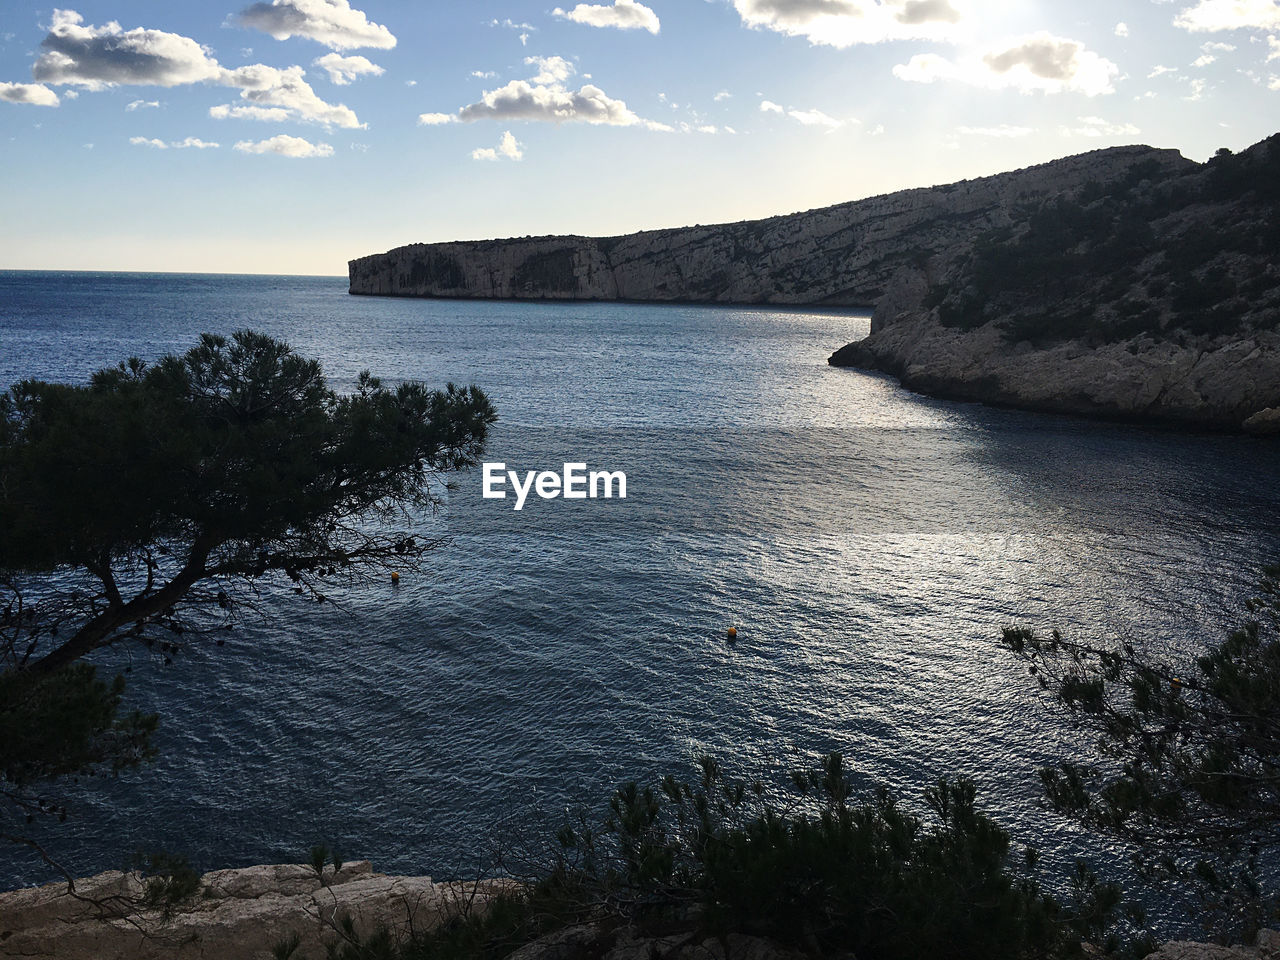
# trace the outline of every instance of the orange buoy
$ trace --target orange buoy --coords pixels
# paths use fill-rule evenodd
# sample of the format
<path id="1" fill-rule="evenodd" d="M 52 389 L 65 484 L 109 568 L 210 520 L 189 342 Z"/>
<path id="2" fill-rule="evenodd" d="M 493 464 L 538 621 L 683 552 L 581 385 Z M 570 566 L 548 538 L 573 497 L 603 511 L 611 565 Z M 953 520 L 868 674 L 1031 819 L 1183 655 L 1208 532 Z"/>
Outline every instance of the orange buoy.
<path id="1" fill-rule="evenodd" d="M 737 634 L 736 627 L 729 627 L 727 631 L 727 638 L 730 642 L 736 640 Z"/>
<path id="2" fill-rule="evenodd" d="M 398 585 L 400 580 L 400 575 L 398 571 L 392 571 L 390 577 L 391 581 L 393 585 Z"/>

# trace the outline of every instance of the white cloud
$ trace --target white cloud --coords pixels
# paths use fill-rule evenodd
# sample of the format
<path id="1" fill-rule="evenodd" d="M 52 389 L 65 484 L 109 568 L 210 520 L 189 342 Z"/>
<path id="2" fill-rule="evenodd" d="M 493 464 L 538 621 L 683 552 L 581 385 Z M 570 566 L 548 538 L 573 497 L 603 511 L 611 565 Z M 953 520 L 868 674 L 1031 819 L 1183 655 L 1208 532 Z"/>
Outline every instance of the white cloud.
<path id="1" fill-rule="evenodd" d="M 1266 37 L 1269 49 L 1269 53 L 1267 57 L 1267 62 L 1278 59 L 1280 59 L 1280 37 L 1272 35 Z"/>
<path id="2" fill-rule="evenodd" d="M 209 109 L 209 116 L 215 119 L 248 119 L 272 122 L 287 122 L 290 118 L 290 112 L 282 108 L 269 108 L 240 105 L 217 105 Z"/>
<path id="3" fill-rule="evenodd" d="M 1227 31 L 1244 28 L 1261 29 L 1280 29 L 1280 4 L 1272 0 L 1201 0 L 1195 6 L 1182 10 L 1173 20 L 1174 25 L 1190 32 L 1212 32 Z"/>
<path id="4" fill-rule="evenodd" d="M 513 21 L 509 18 L 499 20 L 495 18 L 491 20 L 489 25 L 492 27 L 500 27 L 520 31 L 518 38 L 522 46 L 527 46 L 530 33 L 536 31 L 537 28 L 530 24 L 522 22 Z"/>
<path id="5" fill-rule="evenodd" d="M 1141 133 L 1140 129 L 1129 123 L 1113 123 L 1098 117 L 1078 117 L 1078 122 L 1082 125 L 1076 128 L 1062 127 L 1060 131 L 1064 136 L 1084 136 L 1088 137 L 1121 136 L 1135 136 Z"/>
<path id="6" fill-rule="evenodd" d="M 52 90 L 42 84 L 0 82 L 0 101 L 41 106 L 58 107 L 60 102 L 58 95 Z"/>
<path id="7" fill-rule="evenodd" d="M 473 78 L 484 80 L 493 79 L 497 77 L 497 73 L 494 71 L 489 71 L 474 70 L 469 74 Z"/>
<path id="8" fill-rule="evenodd" d="M 734 6 L 745 25 L 805 38 L 812 44 L 843 48 L 856 44 L 868 44 L 897 39 L 919 39 L 944 40 L 952 38 L 963 18 L 963 12 L 949 0 L 807 0 L 734 0 Z"/>
<path id="9" fill-rule="evenodd" d="M 137 99 L 130 102 L 126 105 L 125 110 L 131 112 L 141 109 L 152 108 L 159 108 L 160 104 L 159 101 L 146 101 L 141 99 Z"/>
<path id="10" fill-rule="evenodd" d="M 1177 68 L 1160 65 L 1156 65 L 1148 75 L 1148 79 L 1155 78 L 1168 73 L 1175 73 Z"/>
<path id="11" fill-rule="evenodd" d="M 558 7 L 553 10 L 553 15 L 579 23 L 595 27 L 612 27 L 622 29 L 644 29 L 657 36 L 660 30 L 660 22 L 653 10 L 636 0 L 616 0 L 612 5 L 601 5 L 580 3 L 567 12 Z"/>
<path id="12" fill-rule="evenodd" d="M 1202 68 L 1215 62 L 1217 58 L 1210 54 L 1203 54 L 1191 63 L 1192 66 L 1198 68 Z"/>
<path id="13" fill-rule="evenodd" d="M 965 136 L 978 136 L 996 138 L 1019 138 L 1030 135 L 1034 132 L 1033 128 L 1021 126 L 1004 124 L 994 127 L 981 127 L 959 126 L 956 131 Z"/>
<path id="14" fill-rule="evenodd" d="M 498 146 L 494 148 L 478 148 L 471 153 L 472 159 L 479 160 L 488 160 L 495 161 L 501 158 L 505 158 L 517 161 L 523 159 L 523 144 L 518 141 L 510 131 L 503 132 L 503 134 Z"/>
<path id="15" fill-rule="evenodd" d="M 38 81 L 59 84 L 76 84 L 95 89 L 114 84 L 130 84 L 168 87 L 218 79 L 222 70 L 206 48 L 189 38 L 163 31 L 137 28 L 126 31 L 114 20 L 101 27 L 83 26 L 83 18 L 73 10 L 55 10 L 49 32 L 40 45 L 45 49 L 32 66 L 33 76 Z"/>
<path id="16" fill-rule="evenodd" d="M 953 61 L 934 53 L 916 54 L 908 63 L 894 66 L 893 74 L 906 81 L 928 83 L 939 79 L 954 80 L 990 88 L 1013 88 L 1025 93 L 1038 92 L 1049 93 L 1076 92 L 1091 96 L 1113 93 L 1119 69 L 1114 63 L 1086 49 L 1079 41 L 1056 37 L 1042 31 L 1034 35 L 991 49 L 980 57 Z"/>
<path id="17" fill-rule="evenodd" d="M 1201 45 L 1201 50 L 1206 53 L 1213 52 L 1234 52 L 1237 48 L 1234 44 L 1217 41 L 1208 41 Z"/>
<path id="18" fill-rule="evenodd" d="M 239 141 L 234 146 L 234 150 L 254 154 L 270 153 L 292 158 L 315 158 L 332 156 L 334 152 L 332 145 L 323 143 L 313 144 L 304 139 L 283 134 L 279 134 L 269 139 L 257 142 L 247 141 Z"/>
<path id="19" fill-rule="evenodd" d="M 538 74 L 530 80 L 533 84 L 546 85 L 562 83 L 576 72 L 575 66 L 566 59 L 558 56 L 549 57 L 525 57 L 525 64 L 538 67 Z"/>
<path id="20" fill-rule="evenodd" d="M 834 129 L 843 125 L 844 121 L 832 117 L 817 109 L 801 110 L 793 109 L 788 111 L 788 116 L 805 126 L 821 126 Z"/>
<path id="21" fill-rule="evenodd" d="M 772 113 L 783 114 L 805 126 L 819 126 L 833 130 L 848 123 L 858 123 L 858 120 L 841 120 L 830 116 L 818 109 L 811 109 L 785 108 L 781 105 L 769 100 L 765 99 L 759 103 L 759 110 L 763 113 Z"/>
<path id="22" fill-rule="evenodd" d="M 721 102 L 731 98 L 733 95 L 726 90 L 722 90 L 714 95 L 713 100 L 716 102 Z"/>
<path id="23" fill-rule="evenodd" d="M 1114 29 L 1114 35 L 1121 38 L 1127 38 L 1130 34 L 1130 30 L 1128 26 L 1125 22 L 1118 22 Z"/>
<path id="24" fill-rule="evenodd" d="M 362 75 L 379 76 L 385 72 L 383 68 L 373 63 L 363 56 L 355 55 L 345 57 L 337 53 L 329 53 L 313 61 L 313 65 L 320 67 L 326 71 L 331 82 L 337 85 L 347 85 Z"/>
<path id="25" fill-rule="evenodd" d="M 465 122 L 488 118 L 563 122 L 584 122 L 592 124 L 627 125 L 637 124 L 641 121 L 622 101 L 608 97 L 599 87 L 588 84 L 573 92 L 559 83 L 541 85 L 517 79 L 498 89 L 484 93 L 480 101 L 463 107 L 457 116 Z"/>
<path id="26" fill-rule="evenodd" d="M 189 38 L 162 31 L 138 28 L 125 31 L 114 20 L 101 27 L 83 26 L 83 18 L 73 10 L 55 10 L 49 33 L 41 44 L 45 51 L 32 66 L 36 78 L 50 83 L 74 84 L 93 89 L 119 84 L 170 87 L 207 81 L 241 89 L 241 97 L 250 107 L 283 109 L 287 114 L 231 107 L 213 108 L 210 115 L 299 120 L 350 128 L 361 126 L 354 112 L 345 106 L 328 104 L 304 81 L 304 70 L 296 65 L 283 70 L 259 64 L 229 70 L 221 66 L 202 45 Z M 158 105 L 158 101 L 134 101 L 127 109 Z"/>
<path id="27" fill-rule="evenodd" d="M 158 149 L 186 149 L 191 148 L 204 150 L 203 149 L 219 148 L 219 143 L 206 141 L 195 137 L 188 137 L 180 141 L 172 141 L 167 143 L 161 140 L 136 136 L 130 138 L 130 144 L 140 145 Z"/>
<path id="28" fill-rule="evenodd" d="M 274 0 L 254 4 L 239 13 L 240 24 L 265 32 L 280 41 L 294 36 L 309 38 L 337 51 L 365 47 L 388 49 L 395 47 L 397 40 L 386 27 L 369 21 L 363 12 L 350 7 L 348 0 Z"/>
<path id="29" fill-rule="evenodd" d="M 458 120 L 469 122 L 485 119 L 557 122 L 577 122 L 623 126 L 642 125 L 652 129 L 670 129 L 663 125 L 644 120 L 629 109 L 624 101 L 611 98 L 595 85 L 589 83 L 574 91 L 565 84 L 576 71 L 572 63 L 561 57 L 527 57 L 525 63 L 537 68 L 537 74 L 529 80 L 514 80 L 499 88 L 484 92 L 480 100 L 461 108 L 455 115 L 432 113 L 420 115 L 418 123 L 432 125 Z"/>
<path id="30" fill-rule="evenodd" d="M 297 66 L 280 69 L 258 64 L 223 72 L 220 80 L 224 85 L 241 87 L 241 97 L 246 103 L 239 106 L 214 107 L 209 114 L 217 119 L 227 117 L 276 120 L 289 119 L 345 128 L 363 128 L 356 114 L 343 104 L 330 104 L 320 98 L 304 79 L 304 70 Z M 286 111 L 282 117 L 278 110 Z"/>
<path id="31" fill-rule="evenodd" d="M 1280 77 L 1276 76 L 1272 76 L 1269 80 L 1268 85 L 1268 89 L 1274 91 L 1280 91 Z"/>

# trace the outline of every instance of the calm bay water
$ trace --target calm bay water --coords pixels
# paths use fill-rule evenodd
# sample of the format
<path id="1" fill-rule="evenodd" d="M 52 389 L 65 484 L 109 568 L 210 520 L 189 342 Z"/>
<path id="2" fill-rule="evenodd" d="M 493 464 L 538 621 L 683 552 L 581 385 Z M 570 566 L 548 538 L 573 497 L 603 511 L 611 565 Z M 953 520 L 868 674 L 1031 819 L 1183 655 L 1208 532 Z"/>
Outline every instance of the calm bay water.
<path id="1" fill-rule="evenodd" d="M 519 304 L 353 298 L 342 279 L 0 272 L 0 387 L 23 377 L 76 381 L 124 357 L 186 350 L 200 332 L 258 328 L 320 358 L 338 390 L 367 367 L 385 378 L 480 384 L 501 413 L 487 457 L 523 469 L 557 469 L 567 460 L 627 471 L 627 501 L 537 501 L 515 514 L 510 502 L 481 500 L 479 471 L 460 477 L 437 524 L 453 541 L 433 558 L 430 575 L 359 592 L 345 614 L 279 599 L 270 622 L 249 622 L 221 648 L 197 645 L 167 669 L 135 650 L 106 659 L 111 666 L 131 657 L 130 699 L 163 715 L 157 764 L 74 794 L 72 821 L 47 835 L 50 851 L 80 874 L 118 866 L 128 848 L 159 845 L 188 852 L 200 867 L 299 860 L 320 839 L 389 871 L 454 875 L 472 869 L 494 825 L 582 802 L 599 808 L 618 781 L 676 769 L 706 751 L 741 773 L 774 776 L 838 748 L 861 774 L 913 795 L 942 773 L 974 775 L 987 805 L 1022 839 L 1089 847 L 1037 808 L 1035 768 L 1072 744 L 997 642 L 1001 626 L 1017 622 L 1096 638 L 1126 634 L 1184 648 L 1216 637 L 1236 617 L 1258 565 L 1280 556 L 1280 446 L 1243 438 L 1190 435 L 931 401 L 878 376 L 827 367 L 827 355 L 869 329 L 865 316 L 775 310 L 605 304 Z M 0 847 L 0 888 L 51 878 L 35 857 Z M 736 647 L 722 640 L 728 624 L 740 629 Z"/>

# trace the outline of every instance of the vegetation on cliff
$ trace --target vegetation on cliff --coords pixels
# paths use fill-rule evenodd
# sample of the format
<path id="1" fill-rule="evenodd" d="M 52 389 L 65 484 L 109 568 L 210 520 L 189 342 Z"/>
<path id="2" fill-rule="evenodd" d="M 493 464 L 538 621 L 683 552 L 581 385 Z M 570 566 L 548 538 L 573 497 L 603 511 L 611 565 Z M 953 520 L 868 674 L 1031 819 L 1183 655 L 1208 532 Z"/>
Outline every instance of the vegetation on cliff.
<path id="1" fill-rule="evenodd" d="M 1273 251 L 1280 248 L 1280 134 L 1236 156 L 1223 150 L 1201 169 L 1175 174 L 1150 161 L 1136 162 L 1124 177 L 1108 183 L 1093 181 L 1074 194 L 1060 194 L 1016 207 L 1008 224 L 978 237 L 970 254 L 934 286 L 924 305 L 937 308 L 942 325 L 969 329 L 995 322 L 1011 344 L 1025 339 L 1039 343 L 1076 339 L 1098 344 L 1140 337 L 1171 338 L 1276 329 L 1280 324 L 1280 274 Z"/>

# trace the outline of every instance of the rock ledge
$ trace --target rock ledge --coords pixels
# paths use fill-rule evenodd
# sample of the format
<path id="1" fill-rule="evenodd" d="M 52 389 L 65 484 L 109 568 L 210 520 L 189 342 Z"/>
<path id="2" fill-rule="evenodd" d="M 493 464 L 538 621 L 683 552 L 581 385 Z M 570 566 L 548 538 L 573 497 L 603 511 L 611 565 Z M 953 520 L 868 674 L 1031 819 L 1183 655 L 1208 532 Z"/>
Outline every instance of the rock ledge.
<path id="1" fill-rule="evenodd" d="M 349 917 L 360 936 L 384 927 L 403 934 L 430 929 L 469 910 L 483 910 L 495 896 L 514 887 L 509 881 L 435 883 L 430 877 L 390 876 L 374 872 L 368 860 L 344 865 L 339 872 L 328 866 L 322 879 L 310 865 L 266 865 L 209 872 L 202 877 L 198 893 L 166 919 L 159 910 L 143 908 L 144 883 L 138 874 L 110 871 L 76 882 L 73 894 L 65 882 L 0 894 L 0 959 L 15 960 L 269 960 L 274 946 L 296 934 L 301 942 L 294 960 L 325 957 L 325 945 L 339 940 L 343 918 Z"/>

